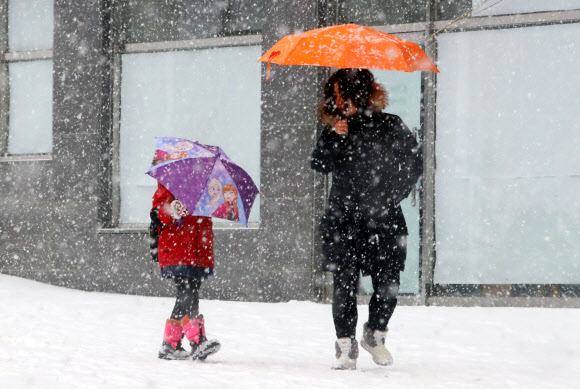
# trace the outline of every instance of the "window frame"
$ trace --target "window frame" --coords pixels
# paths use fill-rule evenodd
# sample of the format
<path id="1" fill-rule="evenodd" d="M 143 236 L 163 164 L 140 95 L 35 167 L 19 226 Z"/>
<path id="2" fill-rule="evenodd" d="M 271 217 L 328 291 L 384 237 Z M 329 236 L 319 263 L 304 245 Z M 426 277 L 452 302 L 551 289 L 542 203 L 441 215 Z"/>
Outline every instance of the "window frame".
<path id="1" fill-rule="evenodd" d="M 0 83 L 3 87 L 0 90 L 0 162 L 41 161 L 52 160 L 52 153 L 8 154 L 8 140 L 10 128 L 10 95 L 9 64 L 14 63 L 47 60 L 53 61 L 53 49 L 14 51 L 10 51 L 9 46 L 9 26 L 8 14 L 9 0 L 0 0 Z"/>
<path id="2" fill-rule="evenodd" d="M 426 132 L 432 134 L 430 145 L 433 164 L 426 172 L 433 183 L 429 193 L 429 203 L 432 236 L 427 241 L 424 237 L 422 243 L 423 247 L 433 247 L 431 254 L 427 250 L 423 250 L 422 261 L 429 267 L 426 271 L 422 265 L 423 272 L 428 274 L 428 278 L 420 281 L 425 287 L 422 293 L 422 298 L 435 305 L 440 304 L 449 304 L 449 296 L 455 296 L 459 299 L 470 297 L 473 303 L 480 305 L 489 305 L 490 298 L 494 300 L 496 305 L 525 305 L 530 306 L 537 305 L 541 306 L 546 304 L 541 300 L 547 297 L 560 297 L 571 291 L 580 290 L 580 284 L 553 285 L 539 284 L 435 284 L 434 279 L 434 271 L 436 263 L 436 251 L 435 247 L 436 237 L 435 198 L 435 173 L 436 159 L 435 152 L 436 126 L 435 122 L 436 98 L 433 104 L 429 104 L 429 114 L 434 118 Z M 486 30 L 501 30 L 530 27 L 580 23 L 580 10 L 560 10 L 562 11 L 483 16 L 463 19 L 440 34 L 447 34 Z M 452 21 L 437 21 L 432 24 L 431 34 L 438 31 L 448 25 Z M 433 75 L 432 94 L 436 96 L 437 86 L 436 75 Z M 437 59 L 437 36 L 432 45 L 433 57 Z"/>

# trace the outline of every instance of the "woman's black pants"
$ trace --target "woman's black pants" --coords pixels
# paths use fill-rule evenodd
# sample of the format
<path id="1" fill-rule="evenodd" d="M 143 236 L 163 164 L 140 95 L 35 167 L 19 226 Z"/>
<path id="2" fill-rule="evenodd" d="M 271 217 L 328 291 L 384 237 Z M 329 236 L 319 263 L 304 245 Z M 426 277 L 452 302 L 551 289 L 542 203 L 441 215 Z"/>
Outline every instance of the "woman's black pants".
<path id="1" fill-rule="evenodd" d="M 172 278 L 176 286 L 176 301 L 171 315 L 171 319 L 180 320 L 187 314 L 191 319 L 197 317 L 199 313 L 199 291 L 201 284 L 201 280 L 197 280 L 187 277 L 176 276 Z"/>
<path id="2" fill-rule="evenodd" d="M 357 266 L 348 266 L 334 272 L 334 287 L 332 309 L 337 338 L 349 337 L 354 338 L 356 334 L 356 327 L 358 318 L 357 305 L 357 295 L 360 271 Z M 370 274 L 374 291 L 369 304 L 369 314 L 368 325 L 370 329 L 375 330 L 385 331 L 397 304 L 397 299 L 400 282 L 400 266 L 393 261 L 391 265 L 385 266 Z"/>

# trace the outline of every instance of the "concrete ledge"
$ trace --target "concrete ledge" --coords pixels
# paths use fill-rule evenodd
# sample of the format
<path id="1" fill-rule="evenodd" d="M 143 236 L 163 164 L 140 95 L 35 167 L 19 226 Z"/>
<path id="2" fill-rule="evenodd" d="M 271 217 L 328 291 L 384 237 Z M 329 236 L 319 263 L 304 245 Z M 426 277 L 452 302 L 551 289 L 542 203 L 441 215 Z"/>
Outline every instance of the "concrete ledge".
<path id="1" fill-rule="evenodd" d="M 423 304 L 420 295 L 412 296 L 407 296 L 403 295 L 398 297 L 398 305 L 403 306 L 424 306 L 467 307 L 526 307 L 549 308 L 580 308 L 580 297 L 459 297 L 455 296 L 451 297 L 433 297 L 427 298 L 426 304 Z M 367 305 L 370 299 L 370 295 L 363 295 L 358 297 L 357 304 L 362 305 Z"/>
<path id="2" fill-rule="evenodd" d="M 580 298 L 576 297 L 431 297 L 427 299 L 426 306 L 470 307 L 531 307 L 554 308 L 580 308 Z"/>
<path id="3" fill-rule="evenodd" d="M 52 161 L 52 154 L 47 154 L 44 153 L 40 154 L 32 154 L 14 155 L 0 156 L 0 163 L 28 162 L 35 162 Z"/>
<path id="4" fill-rule="evenodd" d="M 126 43 L 122 49 L 123 54 L 128 54 L 152 52 L 174 51 L 183 50 L 201 49 L 223 47 L 228 47 L 254 45 L 260 45 L 262 41 L 262 34 L 254 35 L 230 36 L 225 37 L 209 38 L 175 41 L 150 42 L 140 43 Z"/>

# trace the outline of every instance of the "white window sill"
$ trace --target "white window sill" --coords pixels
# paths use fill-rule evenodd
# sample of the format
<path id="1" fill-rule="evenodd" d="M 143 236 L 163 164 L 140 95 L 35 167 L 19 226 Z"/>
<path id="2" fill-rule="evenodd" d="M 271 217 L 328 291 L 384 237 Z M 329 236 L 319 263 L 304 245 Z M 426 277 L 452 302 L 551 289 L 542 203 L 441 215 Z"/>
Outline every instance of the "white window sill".
<path id="1" fill-rule="evenodd" d="M 118 227 L 112 228 L 100 228 L 96 231 L 100 234 L 135 234 L 148 233 L 149 224 L 122 224 Z M 220 222 L 215 222 L 214 220 L 213 227 L 214 230 L 258 230 L 260 226 L 260 222 L 252 222 L 248 223 L 248 228 L 238 223 Z"/>
<path id="2" fill-rule="evenodd" d="M 12 155 L 0 156 L 0 163 L 4 162 L 8 163 L 17 162 L 26 162 L 49 161 L 53 160 L 52 154 L 22 154 L 20 155 Z"/>

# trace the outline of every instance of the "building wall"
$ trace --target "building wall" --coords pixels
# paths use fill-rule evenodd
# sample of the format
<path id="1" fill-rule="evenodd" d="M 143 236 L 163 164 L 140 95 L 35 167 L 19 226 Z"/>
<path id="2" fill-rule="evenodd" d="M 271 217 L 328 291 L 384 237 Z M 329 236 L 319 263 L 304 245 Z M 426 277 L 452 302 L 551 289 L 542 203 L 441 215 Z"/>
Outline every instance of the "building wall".
<path id="1" fill-rule="evenodd" d="M 112 152 L 110 83 L 112 62 L 107 1 L 56 0 L 55 5 L 53 64 L 54 68 L 53 143 L 52 159 L 45 161 L 20 161 L 0 164 L 3 216 L 0 220 L 1 272 L 77 289 L 140 294 L 170 295 L 173 287 L 160 279 L 157 265 L 150 262 L 147 235 L 143 229 L 118 231 L 106 228 L 112 201 Z M 314 246 L 314 188 L 318 179 L 309 166 L 309 156 L 315 141 L 316 128 L 315 109 L 318 89 L 317 70 L 301 67 L 275 67 L 270 81 L 262 83 L 261 156 L 261 219 L 259 229 L 215 229 L 216 271 L 201 292 L 204 298 L 270 301 L 304 300 L 314 298 L 313 280 L 317 273 Z M 269 47 L 287 33 L 317 28 L 317 1 L 269 2 L 265 12 L 276 17 L 267 19 L 262 32 L 262 47 Z"/>
<path id="2" fill-rule="evenodd" d="M 147 234 L 143 228 L 118 229 L 114 222 L 115 180 L 114 86 L 115 58 L 114 18 L 111 14 L 111 0 L 56 0 L 54 9 L 53 80 L 53 144 L 51 157 L 0 158 L 0 272 L 58 285 L 86 290 L 154 295 L 172 295 L 172 286 L 160 279 L 158 269 L 149 259 Z M 328 76 L 327 69 L 274 66 L 270 80 L 261 84 L 261 214 L 259 228 L 239 229 L 215 229 L 216 273 L 201 290 L 204 298 L 258 301 L 323 300 L 328 297 L 329 278 L 318 271 L 320 255 L 316 229 L 326 194 L 326 182 L 309 168 L 309 157 L 318 133 L 315 110 L 321 83 Z M 421 202 L 422 219 L 421 276 L 421 294 L 408 303 L 451 305 L 519 305 L 578 306 L 579 283 L 530 285 L 435 284 L 433 272 L 436 268 L 435 211 L 436 103 L 437 77 L 423 74 L 422 124 L 425 164 Z M 343 1 L 354 8 L 337 7 L 337 2 L 308 0 L 278 1 L 270 0 L 263 11 L 262 45 L 263 51 L 285 35 L 363 17 L 355 22 L 368 25 L 381 24 L 386 32 L 429 35 L 448 23 L 443 18 L 450 19 L 470 6 L 470 1 L 455 2 L 456 8 L 435 9 L 436 1 L 422 14 L 426 1 L 413 1 L 413 13 L 396 4 L 373 3 L 377 11 L 359 12 L 356 7 L 366 8 L 366 2 Z M 580 11 L 557 12 L 549 13 L 475 18 L 460 22 L 446 32 L 477 30 L 580 22 Z M 0 63 L 0 136 L 6 135 L 6 63 Z M 0 12 L 0 51 L 7 51 L 5 12 Z M 437 45 L 431 44 L 425 49 L 433 59 L 437 54 Z M 543 300 L 551 297 L 567 297 L 554 303 Z M 5 10 L 7 0 L 0 0 L 0 11 Z M 266 65 L 262 65 L 262 80 L 266 75 Z M 385 11 L 388 19 L 380 18 Z"/>

